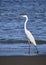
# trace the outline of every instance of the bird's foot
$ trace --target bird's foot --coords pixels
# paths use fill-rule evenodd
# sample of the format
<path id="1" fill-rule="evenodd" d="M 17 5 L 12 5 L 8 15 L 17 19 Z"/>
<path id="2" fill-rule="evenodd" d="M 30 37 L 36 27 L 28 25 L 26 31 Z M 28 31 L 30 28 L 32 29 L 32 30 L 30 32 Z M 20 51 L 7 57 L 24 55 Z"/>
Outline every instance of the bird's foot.
<path id="1" fill-rule="evenodd" d="M 39 54 L 39 51 L 37 49 L 37 54 Z"/>

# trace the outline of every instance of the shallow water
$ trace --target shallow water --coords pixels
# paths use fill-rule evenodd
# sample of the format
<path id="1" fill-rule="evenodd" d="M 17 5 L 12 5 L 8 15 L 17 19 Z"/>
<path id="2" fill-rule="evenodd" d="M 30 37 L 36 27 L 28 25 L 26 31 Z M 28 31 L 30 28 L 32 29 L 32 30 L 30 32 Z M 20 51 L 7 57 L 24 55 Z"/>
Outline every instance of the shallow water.
<path id="1" fill-rule="evenodd" d="M 38 44 L 37 46 L 38 52 L 38 54 L 36 49 L 31 43 L 30 46 L 30 54 L 29 51 L 29 44 L 25 44 L 21 43 L 22 44 L 17 43 L 19 44 L 0 44 L 0 56 L 14 56 L 12 55 L 16 56 L 20 55 L 23 56 L 27 55 L 27 56 L 40 55 L 46 55 L 46 44 Z"/>
<path id="2" fill-rule="evenodd" d="M 25 18 L 20 17 L 20 14 L 27 14 L 29 19 L 29 21 L 27 23 L 27 29 L 29 29 L 31 31 L 35 38 L 38 44 L 38 45 L 37 45 L 40 50 L 39 54 L 46 54 L 46 49 L 45 51 L 46 44 L 46 0 L 29 0 L 31 1 L 27 0 L 0 0 L 0 46 L 1 44 L 0 49 L 0 55 L 26 55 L 24 54 L 28 55 L 29 54 L 28 51 L 28 46 L 30 45 L 26 44 L 25 45 L 26 41 L 25 43 L 23 41 L 27 40 L 27 38 L 24 31 L 24 26 Z M 37 53 L 34 53 L 33 48 L 34 49 L 36 48 L 32 47 L 32 44 L 31 47 L 32 50 L 29 51 L 31 51 L 30 54 L 31 52 L 30 56 L 31 55 L 35 54 L 34 55 Z M 15 49 L 12 50 L 12 45 L 13 45 L 13 48 L 17 47 L 18 49 L 15 50 Z M 11 49 L 7 49 L 7 47 L 10 47 Z M 20 45 L 24 46 L 25 47 L 20 47 Z M 16 41 L 17 39 L 17 43 L 16 45 Z M 45 41 L 45 42 L 41 42 L 41 41 Z M 39 45 L 40 42 L 42 44 Z M 6 45 L 6 49 L 4 49 L 5 47 Z M 19 39 L 20 41 L 18 41 Z M 10 44 L 12 43 L 14 44 Z M 2 49 L 1 47 L 2 45 Z M 26 47 L 27 45 L 27 49 Z M 20 43 L 21 42 L 21 45 Z M 15 43 L 15 46 L 14 45 Z"/>

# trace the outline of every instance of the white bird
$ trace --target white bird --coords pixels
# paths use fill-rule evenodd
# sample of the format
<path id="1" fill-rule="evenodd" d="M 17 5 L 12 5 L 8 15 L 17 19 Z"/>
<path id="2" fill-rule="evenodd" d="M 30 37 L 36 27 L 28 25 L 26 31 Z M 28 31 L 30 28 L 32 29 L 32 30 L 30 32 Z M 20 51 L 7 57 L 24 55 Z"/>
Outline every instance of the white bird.
<path id="1" fill-rule="evenodd" d="M 24 24 L 24 30 L 26 35 L 28 39 L 28 42 L 34 43 L 33 44 L 36 48 L 37 50 L 36 43 L 36 42 L 31 32 L 26 28 L 26 24 L 28 20 L 28 16 L 27 15 L 23 15 L 23 13 L 21 16 L 26 18 L 26 20 Z M 30 43 L 29 45 L 29 55 L 30 53 Z M 38 54 L 38 49 L 37 52 Z"/>

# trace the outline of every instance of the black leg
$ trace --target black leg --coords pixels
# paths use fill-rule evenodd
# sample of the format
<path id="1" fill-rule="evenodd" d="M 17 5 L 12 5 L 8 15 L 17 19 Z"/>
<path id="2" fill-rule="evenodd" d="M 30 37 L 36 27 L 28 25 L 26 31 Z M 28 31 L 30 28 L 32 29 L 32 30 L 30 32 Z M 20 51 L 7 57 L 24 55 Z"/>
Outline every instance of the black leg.
<path id="1" fill-rule="evenodd" d="M 30 41 L 28 39 L 29 45 L 29 56 L 30 54 Z"/>
<path id="2" fill-rule="evenodd" d="M 30 54 L 30 43 L 29 45 L 29 56 Z"/>
<path id="3" fill-rule="evenodd" d="M 39 53 L 38 50 L 37 46 L 35 46 L 35 47 L 37 51 L 37 55 Z"/>

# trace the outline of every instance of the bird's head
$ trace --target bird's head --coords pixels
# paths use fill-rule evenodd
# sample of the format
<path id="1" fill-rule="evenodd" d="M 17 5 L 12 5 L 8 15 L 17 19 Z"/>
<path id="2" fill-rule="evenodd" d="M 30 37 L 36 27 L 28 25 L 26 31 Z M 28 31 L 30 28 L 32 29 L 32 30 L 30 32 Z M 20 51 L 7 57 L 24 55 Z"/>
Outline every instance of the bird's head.
<path id="1" fill-rule="evenodd" d="M 27 17 L 27 15 L 26 14 L 22 14 L 19 16 L 24 17 L 28 18 Z"/>
<path id="2" fill-rule="evenodd" d="M 26 18 L 27 22 L 28 20 L 28 16 L 26 14 L 22 14 L 19 16 Z"/>

